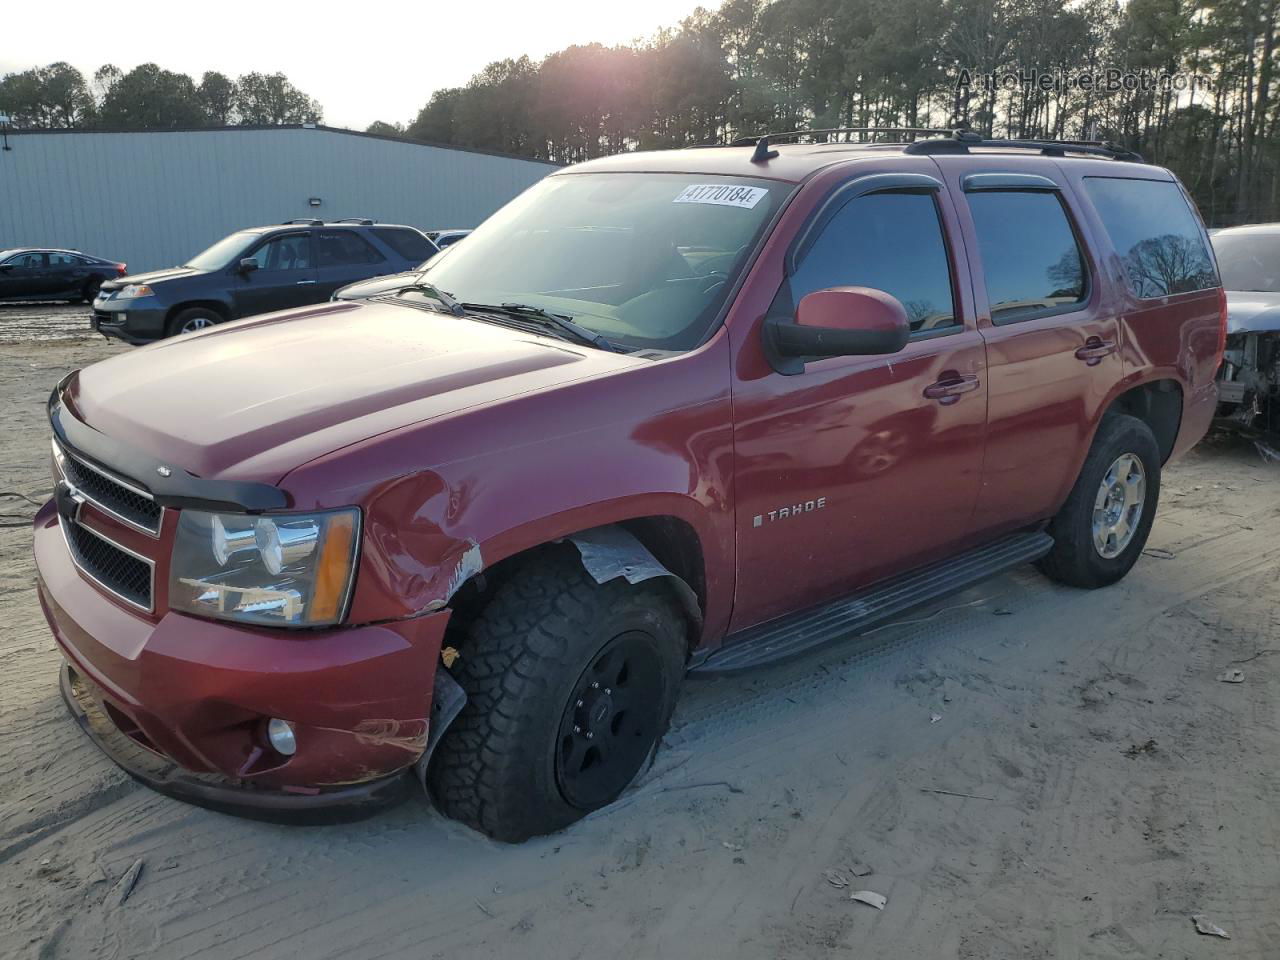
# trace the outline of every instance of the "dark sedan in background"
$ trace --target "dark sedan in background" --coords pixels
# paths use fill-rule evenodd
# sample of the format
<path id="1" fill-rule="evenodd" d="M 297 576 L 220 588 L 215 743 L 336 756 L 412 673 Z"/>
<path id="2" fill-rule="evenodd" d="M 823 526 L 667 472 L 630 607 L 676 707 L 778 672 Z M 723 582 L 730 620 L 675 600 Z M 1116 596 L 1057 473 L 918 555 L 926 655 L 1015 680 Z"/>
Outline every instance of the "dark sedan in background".
<path id="1" fill-rule="evenodd" d="M 180 267 L 124 277 L 104 284 L 94 304 L 92 325 L 99 333 L 137 345 L 182 333 L 193 332 L 229 320 L 326 301 L 339 288 L 363 279 L 411 270 L 438 250 L 421 231 L 402 225 L 377 223 L 366 218 L 335 221 L 302 220 L 242 230 L 227 236 Z"/>
<path id="2" fill-rule="evenodd" d="M 104 282 L 126 274 L 126 264 L 87 255 L 75 250 L 47 248 L 0 249 L 0 300 L 63 300 L 92 302 Z"/>

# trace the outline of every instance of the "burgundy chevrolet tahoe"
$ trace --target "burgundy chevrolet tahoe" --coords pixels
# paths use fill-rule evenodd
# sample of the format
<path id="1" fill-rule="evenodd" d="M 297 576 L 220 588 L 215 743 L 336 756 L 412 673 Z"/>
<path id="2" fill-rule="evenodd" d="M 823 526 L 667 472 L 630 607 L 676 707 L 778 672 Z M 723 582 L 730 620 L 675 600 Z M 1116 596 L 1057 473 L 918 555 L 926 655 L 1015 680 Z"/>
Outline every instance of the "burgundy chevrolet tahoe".
<path id="1" fill-rule="evenodd" d="M 40 599 L 66 660 L 61 686 L 74 716 L 119 764 L 159 790 L 205 806 L 281 820 L 362 816 L 421 782 L 442 811 L 511 842 L 560 828 L 619 796 L 661 740 L 686 672 L 737 670 L 797 654 L 1010 567 L 1035 560 L 1048 577 L 1086 589 L 1114 583 L 1139 559 L 1156 510 L 1162 465 L 1198 442 L 1215 410 L 1214 376 L 1224 344 L 1224 302 L 1205 230 L 1173 175 L 1106 146 L 979 140 L 961 133 L 902 145 L 770 144 L 622 155 L 560 170 L 523 194 L 397 292 L 252 318 L 122 355 L 70 374 L 50 396 L 56 495 L 34 522 Z"/>

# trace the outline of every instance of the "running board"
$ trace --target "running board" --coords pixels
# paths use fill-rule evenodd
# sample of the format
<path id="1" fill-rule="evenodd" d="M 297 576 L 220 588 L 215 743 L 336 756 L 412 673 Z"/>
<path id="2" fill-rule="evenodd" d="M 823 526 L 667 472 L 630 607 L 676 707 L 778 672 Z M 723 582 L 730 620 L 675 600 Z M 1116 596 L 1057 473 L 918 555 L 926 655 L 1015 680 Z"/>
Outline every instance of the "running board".
<path id="1" fill-rule="evenodd" d="M 1043 531 L 1015 534 L 970 551 L 886 580 L 877 586 L 851 596 L 740 631 L 725 638 L 724 644 L 689 669 L 694 673 L 720 673 L 738 671 L 793 657 L 828 643 L 855 635 L 896 615 L 965 588 L 1014 567 L 1039 559 L 1053 547 L 1053 538 Z"/>

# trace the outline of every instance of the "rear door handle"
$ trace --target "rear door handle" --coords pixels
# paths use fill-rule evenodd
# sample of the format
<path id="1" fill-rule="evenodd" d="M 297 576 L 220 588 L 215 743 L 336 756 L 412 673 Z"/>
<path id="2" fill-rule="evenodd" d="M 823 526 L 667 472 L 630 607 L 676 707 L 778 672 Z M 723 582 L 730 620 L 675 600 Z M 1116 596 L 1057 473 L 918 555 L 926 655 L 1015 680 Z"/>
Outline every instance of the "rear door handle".
<path id="1" fill-rule="evenodd" d="M 952 374 L 924 388 L 923 394 L 926 398 L 937 400 L 944 405 L 954 404 L 964 394 L 980 388 L 980 381 L 977 376 L 967 375 L 962 376 Z"/>
<path id="2" fill-rule="evenodd" d="M 308 279 L 302 280 L 296 282 L 297 285 L 302 285 L 315 284 L 317 281 L 313 279 Z"/>
<path id="3" fill-rule="evenodd" d="M 1084 345 L 1075 351 L 1076 358 L 1085 361 L 1088 366 L 1096 366 L 1102 359 L 1116 352 L 1117 346 L 1115 342 L 1109 341 L 1103 341 L 1100 337 L 1089 337 Z"/>

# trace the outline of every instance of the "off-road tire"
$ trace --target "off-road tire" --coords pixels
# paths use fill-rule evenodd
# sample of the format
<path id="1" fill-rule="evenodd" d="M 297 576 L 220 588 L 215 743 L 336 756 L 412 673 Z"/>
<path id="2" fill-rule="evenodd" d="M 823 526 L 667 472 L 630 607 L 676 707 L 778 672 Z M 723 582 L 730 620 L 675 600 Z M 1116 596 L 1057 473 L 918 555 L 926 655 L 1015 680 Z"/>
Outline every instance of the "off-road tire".
<path id="1" fill-rule="evenodd" d="M 1048 531 L 1054 538 L 1054 547 L 1038 564 L 1043 573 L 1056 581 L 1082 588 L 1097 588 L 1112 584 L 1124 577 L 1136 562 L 1145 546 L 1158 504 L 1160 485 L 1161 455 L 1156 439 L 1145 422 L 1129 415 L 1111 414 L 1104 417 L 1076 482 L 1065 503 L 1051 522 Z M 1104 477 L 1111 465 L 1124 454 L 1132 454 L 1140 460 L 1145 471 L 1146 493 L 1136 531 L 1127 546 L 1114 558 L 1104 557 L 1094 545 L 1092 529 L 1095 500 Z"/>
<path id="2" fill-rule="evenodd" d="M 565 544 L 547 549 L 506 581 L 472 624 L 451 673 L 467 693 L 467 703 L 442 738 L 427 773 L 428 788 L 439 810 L 500 841 L 517 842 L 561 829 L 592 811 L 568 802 L 557 778 L 557 754 L 565 710 L 588 666 L 616 636 L 642 634 L 653 646 L 661 689 L 657 691 L 657 720 L 651 744 L 655 746 L 667 729 L 685 670 L 686 627 L 669 590 L 658 580 L 632 585 L 619 578 L 600 585 L 586 572 L 573 545 Z M 615 799 L 616 794 L 597 804 L 596 809 Z"/>
<path id="3" fill-rule="evenodd" d="M 224 318 L 215 310 L 203 307 L 192 307 L 180 311 L 171 318 L 166 325 L 166 336 L 170 337 L 179 335 L 190 322 L 201 319 L 208 321 L 208 325 L 212 326 L 223 322 Z"/>

